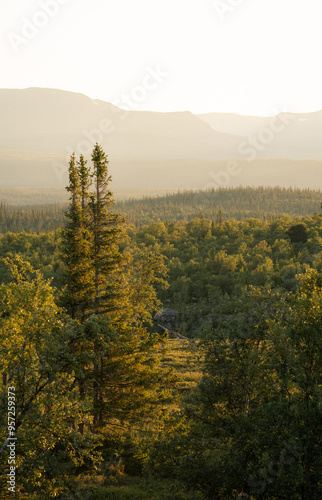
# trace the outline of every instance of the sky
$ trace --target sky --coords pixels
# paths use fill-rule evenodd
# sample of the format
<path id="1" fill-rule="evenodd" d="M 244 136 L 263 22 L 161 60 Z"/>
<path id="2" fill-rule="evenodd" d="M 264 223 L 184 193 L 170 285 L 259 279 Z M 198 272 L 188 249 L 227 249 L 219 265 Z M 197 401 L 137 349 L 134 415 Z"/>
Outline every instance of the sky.
<path id="1" fill-rule="evenodd" d="M 83 93 L 94 99 L 101 99 L 127 109 L 162 111 L 190 111 L 194 113 L 219 112 L 230 112 L 248 115 L 272 116 L 282 111 L 295 112 L 309 112 L 322 109 L 322 66 L 321 61 L 322 33 L 321 24 L 322 0 L 215 0 L 1 0 L 0 7 L 0 53 L 1 61 L 0 88 L 48 87 Z"/>

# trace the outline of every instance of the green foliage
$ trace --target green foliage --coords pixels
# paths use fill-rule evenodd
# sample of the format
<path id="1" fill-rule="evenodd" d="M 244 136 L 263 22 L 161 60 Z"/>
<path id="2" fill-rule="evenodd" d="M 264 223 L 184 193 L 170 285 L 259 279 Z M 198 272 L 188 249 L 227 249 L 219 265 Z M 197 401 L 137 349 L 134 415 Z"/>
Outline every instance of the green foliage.
<path id="1" fill-rule="evenodd" d="M 90 221 L 90 215 L 87 209 L 87 203 L 89 183 L 89 173 L 82 155 L 77 165 L 75 155 L 72 154 L 69 165 L 69 185 L 66 189 L 70 194 L 70 202 L 68 211 L 66 212 L 67 222 L 62 232 L 62 257 L 63 269 L 62 278 L 66 284 L 62 297 L 62 304 L 68 311 L 73 318 L 78 317 L 85 318 L 88 309 L 89 297 L 95 296 L 94 277 L 94 273 L 90 263 L 91 241 L 89 229 Z M 94 299 L 89 305 L 93 305 Z"/>
<path id="2" fill-rule="evenodd" d="M 64 211 L 66 207 L 66 202 L 61 202 L 42 205 L 34 205 L 22 207 L 15 205 L 8 206 L 4 203 L 0 203 L 0 232 L 6 234 L 7 232 L 18 233 L 24 232 L 28 233 L 32 232 L 37 234 L 50 232 L 61 228 L 65 221 Z"/>
<path id="3" fill-rule="evenodd" d="M 186 457 L 181 458 L 179 476 L 190 484 L 205 489 L 209 498 L 234 498 L 234 493 L 257 499 L 306 498 L 317 499 L 321 497 L 322 487 L 320 474 L 322 463 L 319 436 L 322 430 L 321 399 L 322 366 L 321 351 L 322 313 L 321 305 L 322 295 L 321 278 L 316 271 L 310 271 L 299 277 L 300 283 L 297 293 L 272 292 L 268 289 L 252 289 L 236 302 L 233 318 L 217 328 L 204 343 L 205 355 L 204 376 L 195 395 L 187 406 L 187 414 L 193 423 L 186 448 Z M 190 446 L 198 430 L 200 438 L 197 445 Z"/>
<path id="4" fill-rule="evenodd" d="M 42 234 L 41 235 L 22 233 L 8 233 L 4 235 L 0 235 L 0 257 L 4 257 L 10 254 L 18 254 L 30 262 L 33 268 L 40 270 L 46 279 L 53 278 L 53 285 L 58 286 L 60 278 L 60 238 L 58 233 Z M 6 266 L 0 260 L 0 283 L 7 283 L 11 281 L 11 276 Z"/>
<path id="5" fill-rule="evenodd" d="M 16 388 L 17 402 L 17 437 L 19 441 L 18 467 L 22 478 L 19 482 L 20 493 L 41 492 L 50 498 L 67 489 L 74 491 L 82 474 L 99 468 L 102 454 L 105 464 L 109 464 L 113 454 L 122 452 L 128 462 L 130 458 L 125 447 L 126 440 L 139 450 L 143 438 L 150 440 L 154 430 L 159 427 L 166 416 L 162 410 L 164 405 L 173 399 L 168 387 L 175 382 L 167 370 L 161 368 L 161 351 L 155 350 L 159 340 L 159 335 L 148 334 L 137 317 L 134 326 L 125 323 L 112 326 L 109 318 L 104 315 L 92 315 L 81 324 L 71 320 L 56 306 L 52 289 L 47 281 L 27 263 L 18 256 L 5 259 L 15 281 L 0 286 L 1 310 L 0 333 L 2 382 L 1 391 L 2 414 L 6 416 L 6 387 L 13 384 Z M 93 390 L 99 380 L 99 398 L 95 401 L 94 414 L 97 410 L 100 417 L 95 434 L 93 424 Z M 4 444 L 6 437 L 6 418 L 1 423 L 1 437 Z M 4 447 L 1 459 L 6 470 L 6 455 Z"/>
<path id="6" fill-rule="evenodd" d="M 138 227 L 143 224 L 151 224 L 155 222 L 170 221 L 175 222 L 182 220 L 187 221 L 202 214 L 205 218 L 212 219 L 217 226 L 224 220 L 231 218 L 242 220 L 249 218 L 271 219 L 285 215 L 289 215 L 293 217 L 309 215 L 316 211 L 320 204 L 321 194 L 319 190 L 272 187 L 240 187 L 238 188 L 221 188 L 217 190 L 201 191 L 187 191 L 155 197 L 145 197 L 141 200 L 137 199 L 130 199 L 118 202 L 118 208 L 130 223 Z M 56 191 L 48 193 L 35 190 L 28 197 L 28 192 L 24 195 L 14 190 L 13 196 L 10 189 L 4 192 L 0 189 L 1 198 L 5 202 L 0 204 L 0 232 L 49 232 L 62 227 L 65 223 L 64 213 L 66 206 L 65 198 L 62 192 Z M 31 203 L 34 196 L 34 204 Z"/>
<path id="7" fill-rule="evenodd" d="M 126 216 L 130 223 L 137 225 L 148 224 L 165 221 L 171 222 L 182 220 L 187 221 L 202 214 L 205 218 L 212 219 L 218 226 L 224 220 L 235 218 L 240 221 L 249 218 L 269 219 L 288 214 L 293 217 L 312 214 L 320 206 L 321 194 L 319 190 L 273 187 L 240 187 L 236 188 L 225 187 L 223 188 L 200 191 L 186 191 L 153 198 L 146 197 L 142 200 L 129 200 L 120 202 L 120 208 Z"/>
<path id="8" fill-rule="evenodd" d="M 62 239 L 60 231 L 38 234 L 6 232 L 0 239 L 0 329 L 1 413 L 6 416 L 6 387 L 15 383 L 17 391 L 20 497 L 35 500 L 41 498 L 146 498 L 211 499 L 246 498 L 255 500 L 320 498 L 321 435 L 322 215 L 303 216 L 318 192 L 271 189 L 224 189 L 204 195 L 191 193 L 127 203 L 122 206 L 136 225 L 119 232 L 120 215 L 113 213 L 106 155 L 97 144 L 92 154 L 93 168 L 89 169 L 84 158 L 71 157 L 68 218 L 51 209 L 10 211 L 2 205 L 1 218 L 16 232 L 23 220 L 33 230 L 52 228 L 51 214 L 55 214 L 59 226 L 66 224 Z M 194 339 L 195 350 L 164 348 L 168 335 L 156 333 L 152 316 L 162 308 L 162 302 L 177 310 L 177 331 Z M 6 421 L 0 420 L 1 445 L 6 441 Z M 62 274 L 60 249 L 64 241 L 65 274 Z M 276 216 L 284 211 L 294 214 L 298 208 L 300 217 Z M 63 292 L 69 314 L 58 305 Z M 7 468 L 5 448 L 0 455 L 1 466 Z M 163 479 L 142 479 L 155 474 Z M 264 218 L 268 211 L 275 216 Z M 248 216 L 258 214 L 262 220 Z"/>
<path id="9" fill-rule="evenodd" d="M 306 226 L 303 224 L 298 224 L 293 226 L 288 230 L 288 234 L 290 238 L 292 243 L 306 243 L 308 239 L 308 232 Z"/>
<path id="10" fill-rule="evenodd" d="M 68 211 L 66 212 L 67 222 L 62 234 L 63 250 L 62 254 L 63 270 L 63 278 L 66 284 L 62 298 L 62 303 L 73 317 L 78 317 L 83 320 L 95 311 L 96 314 L 112 311 L 116 307 L 115 296 L 119 287 L 117 272 L 121 261 L 121 257 L 117 245 L 120 233 L 121 216 L 110 211 L 110 207 L 113 203 L 112 194 L 107 187 L 111 179 L 108 173 L 108 162 L 107 157 L 100 146 L 96 145 L 92 154 L 93 169 L 88 168 L 83 156 L 76 162 L 75 154 L 71 156 L 69 167 L 69 185 L 67 189 L 70 194 L 70 201 Z"/>
<path id="11" fill-rule="evenodd" d="M 63 233 L 63 272 L 59 277 L 67 282 L 59 297 L 66 309 L 58 307 L 57 295 L 47 280 L 18 254 L 12 255 L 8 251 L 3 263 L 9 267 L 11 277 L 4 274 L 7 282 L 0 286 L 1 319 L 0 326 L 3 381 L 1 389 L 2 410 L 5 406 L 7 384 L 14 384 L 19 398 L 16 430 L 20 448 L 19 467 L 24 479 L 19 482 L 19 493 L 28 495 L 32 490 L 51 498 L 69 491 L 74 495 L 82 474 L 102 472 L 108 477 L 114 469 L 114 454 L 118 455 L 127 468 L 142 469 L 146 456 L 146 444 L 167 418 L 162 407 L 173 399 L 170 388 L 175 378 L 161 366 L 160 335 L 147 329 L 153 314 L 160 305 L 153 285 L 166 286 L 164 278 L 165 269 L 162 257 L 123 241 L 123 258 L 119 252 L 120 216 L 111 212 L 112 194 L 108 189 L 107 157 L 97 144 L 93 152 L 93 174 L 88 170 L 83 156 L 77 161 L 73 154 L 69 163 L 70 183 L 68 187 L 70 203 L 67 215 L 68 222 Z M 31 249 L 33 235 L 7 235 L 1 241 L 11 247 Z M 5 420 L 1 432 L 4 453 L 7 445 Z M 94 191 L 89 191 L 93 177 Z"/>
<path id="12" fill-rule="evenodd" d="M 197 491 L 187 491 L 179 481 L 160 481 L 150 478 L 136 478 L 123 478 L 115 482 L 115 484 L 92 486 L 79 491 L 82 499 L 83 500 L 169 500 L 202 500 L 202 493 Z"/>
<path id="13" fill-rule="evenodd" d="M 119 214 L 111 212 L 110 208 L 113 203 L 112 194 L 108 187 L 111 177 L 108 173 L 108 162 L 106 154 L 97 143 L 92 152 L 94 192 L 88 195 L 90 200 L 88 206 L 92 219 L 92 225 L 90 229 L 92 236 L 90 258 L 90 264 L 93 267 L 95 292 L 93 304 L 96 313 L 103 312 L 111 314 L 116 305 L 115 300 L 118 293 L 120 293 L 118 280 L 115 273 L 118 271 L 121 260 L 121 256 L 118 249 L 118 241 L 121 229 L 120 224 L 124 221 Z"/>
<path id="14" fill-rule="evenodd" d="M 76 165 L 75 155 L 70 160 L 70 180 L 68 190 L 71 194 L 69 209 L 67 213 L 68 223 L 63 233 L 63 260 L 66 285 L 63 295 L 63 303 L 72 317 L 78 317 L 87 336 L 93 340 L 92 344 L 88 343 L 83 349 L 92 356 L 92 363 L 82 365 L 84 376 L 78 381 L 81 397 L 92 393 L 93 401 L 92 407 L 94 432 L 104 432 L 105 439 L 110 439 L 111 430 L 118 426 L 126 428 L 134 420 L 144 416 L 149 419 L 150 407 L 155 412 L 165 396 L 161 387 L 157 390 L 160 381 L 164 378 L 163 385 L 167 384 L 165 374 L 157 369 L 158 357 L 154 352 L 159 335 L 147 333 L 145 324 L 151 321 L 151 315 L 159 304 L 153 284 L 157 282 L 165 284 L 160 275 L 165 270 L 162 261 L 149 252 L 140 251 L 138 255 L 125 248 L 122 258 L 119 249 L 122 217 L 109 209 L 113 203 L 112 194 L 108 187 L 111 178 L 108 174 L 108 159 L 102 148 L 97 143 L 92 152 L 93 171 L 88 170 L 83 156 Z M 90 191 L 92 178 L 94 190 Z"/>
<path id="15" fill-rule="evenodd" d="M 121 272 L 114 274 L 113 279 L 118 283 L 119 303 L 129 302 L 130 295 L 135 301 L 135 293 L 140 296 L 139 290 L 141 279 L 137 271 L 141 264 L 143 254 L 158 255 L 155 269 L 160 268 L 159 278 L 167 266 L 170 288 L 164 288 L 161 283 L 154 282 L 157 298 L 171 307 L 178 309 L 180 313 L 180 323 L 185 325 L 185 331 L 194 331 L 196 335 L 205 333 L 210 325 L 216 323 L 221 314 L 231 314 L 230 300 L 240 294 L 244 286 L 251 284 L 259 286 L 269 284 L 273 287 L 294 291 L 297 285 L 295 276 L 309 268 L 321 269 L 322 218 L 318 213 L 310 217 L 293 219 L 286 216 L 271 221 L 254 219 L 222 221 L 218 226 L 211 221 L 200 216 L 188 222 L 161 222 L 135 229 L 132 225 L 126 228 L 127 236 L 123 235 L 119 242 L 119 248 L 123 261 L 119 268 Z M 53 277 L 55 286 L 62 287 L 60 257 L 59 253 L 60 239 L 58 233 L 37 235 L 8 233 L 0 238 L 0 255 L 4 256 L 8 252 L 18 252 L 22 254 L 48 278 Z M 91 285 L 93 291 L 93 265 L 89 283 L 82 270 L 87 269 L 83 258 L 85 251 L 75 263 L 75 271 L 79 270 L 80 284 L 83 289 L 83 299 L 87 300 L 86 289 Z M 291 243 L 288 232 L 291 227 L 299 224 L 305 224 L 308 236 L 307 243 Z M 9 278 L 4 267 L 0 265 L 0 278 L 5 282 Z M 151 288 L 146 290 L 145 299 L 153 292 Z"/>
<path id="16" fill-rule="evenodd" d="M 55 304 L 53 292 L 49 282 L 43 279 L 39 272 L 34 272 L 30 264 L 26 263 L 18 256 L 5 259 L 14 280 L 9 284 L 0 286 L 0 346 L 1 353 L 0 370 L 2 374 L 1 393 L 1 460 L 4 472 L 8 473 L 7 454 L 7 387 L 15 386 L 16 402 L 16 421 L 15 430 L 19 445 L 16 466 L 19 472 L 17 491 L 22 493 L 41 492 L 49 497 L 53 497 L 68 487 L 72 487 L 85 464 L 88 470 L 93 469 L 99 464 L 100 456 L 95 450 L 97 439 L 89 430 L 80 436 L 76 422 L 88 421 L 89 417 L 88 407 L 80 399 L 74 385 L 75 358 L 71 346 L 74 340 L 75 327 Z M 1 487 L 6 489 L 6 476 L 1 475 Z"/>

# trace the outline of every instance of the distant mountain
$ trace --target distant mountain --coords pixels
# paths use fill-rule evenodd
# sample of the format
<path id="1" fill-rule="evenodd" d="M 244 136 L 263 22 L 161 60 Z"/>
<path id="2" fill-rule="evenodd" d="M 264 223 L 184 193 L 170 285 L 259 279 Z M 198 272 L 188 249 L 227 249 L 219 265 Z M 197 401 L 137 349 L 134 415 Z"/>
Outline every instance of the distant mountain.
<path id="1" fill-rule="evenodd" d="M 195 115 L 206 123 L 207 123 L 215 130 L 222 133 L 227 133 L 243 137 L 245 137 L 256 134 L 260 130 L 269 125 L 270 117 L 250 116 L 245 116 L 232 113 L 207 113 L 205 114 L 201 114 Z"/>
<path id="2" fill-rule="evenodd" d="M 242 173 L 228 181 L 232 184 L 244 184 L 246 177 L 253 180 L 252 185 L 258 185 L 257 178 L 267 185 L 277 185 L 284 175 L 290 185 L 309 186 L 316 187 L 316 180 L 307 181 L 311 171 L 315 176 L 317 162 L 294 163 L 294 167 L 290 172 L 289 162 L 283 167 L 283 159 L 305 160 L 322 158 L 322 146 L 319 135 L 322 128 L 322 112 L 299 115 L 282 114 L 275 118 L 243 117 L 238 115 L 214 113 L 203 115 L 194 115 L 189 112 L 160 113 L 156 112 L 132 111 L 126 112 L 109 103 L 91 99 L 85 95 L 54 89 L 32 88 L 23 90 L 0 89 L 0 187 L 66 186 L 68 158 L 73 151 L 89 156 L 93 145 L 97 140 L 109 155 L 113 181 L 120 186 L 180 188 L 204 187 L 214 182 L 214 176 L 225 168 L 228 159 L 236 158 L 241 164 L 246 163 Z M 277 158 L 279 162 L 268 163 L 260 160 Z M 254 158 L 253 162 L 245 162 L 250 158 Z M 293 172 L 297 176 L 292 179 Z"/>
<path id="3" fill-rule="evenodd" d="M 260 146 L 265 147 L 262 149 L 257 149 L 257 158 L 283 158 L 306 159 L 322 159 L 322 143 L 321 139 L 322 121 L 322 111 L 302 114 L 288 113 L 280 113 L 275 117 L 258 117 L 244 116 L 233 114 L 212 113 L 196 115 L 206 123 L 210 125 L 214 131 L 227 134 L 243 137 L 248 144 L 250 136 L 258 138 Z M 244 144 L 245 140 L 240 142 Z"/>
<path id="4" fill-rule="evenodd" d="M 132 111 L 128 113 L 106 102 L 91 99 L 84 95 L 59 90 L 31 88 L 24 90 L 0 90 L 0 148 L 23 149 L 64 154 L 69 150 L 77 149 L 86 150 L 86 141 L 102 137 L 102 144 L 108 151 L 111 158 L 148 159 L 159 160 L 181 158 L 221 158 L 230 157 L 238 145 L 238 138 L 215 131 L 208 125 L 190 112 L 161 113 Z"/>

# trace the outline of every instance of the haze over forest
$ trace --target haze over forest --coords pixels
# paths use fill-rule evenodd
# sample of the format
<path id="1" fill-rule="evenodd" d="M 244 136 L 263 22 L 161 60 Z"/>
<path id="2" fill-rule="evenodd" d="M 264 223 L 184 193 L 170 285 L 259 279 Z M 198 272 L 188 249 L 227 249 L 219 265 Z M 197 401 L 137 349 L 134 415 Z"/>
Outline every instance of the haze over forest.
<path id="1" fill-rule="evenodd" d="M 322 0 L 135 0 L 1 0 L 1 7 L 0 139 L 0 498 L 26 500 L 322 500 L 322 369 L 322 71 L 318 63 L 322 44 Z"/>
<path id="2" fill-rule="evenodd" d="M 322 162 L 322 147 L 320 137 L 322 125 L 322 111 L 303 114 L 280 113 L 275 117 L 252 117 L 226 113 L 214 113 L 194 115 L 190 112 L 174 112 L 126 111 L 104 101 L 91 99 L 82 94 L 59 90 L 40 88 L 29 88 L 24 90 L 0 89 L 0 152 L 1 188 L 24 187 L 47 187 L 64 188 L 68 180 L 67 173 L 69 156 L 74 151 L 89 158 L 93 144 L 98 141 L 109 156 L 114 189 L 137 189 L 154 188 L 171 191 L 175 189 L 198 189 L 223 186 L 295 186 L 303 188 L 322 188 L 322 179 L 319 175 Z M 229 171 L 230 160 L 237 160 Z"/>

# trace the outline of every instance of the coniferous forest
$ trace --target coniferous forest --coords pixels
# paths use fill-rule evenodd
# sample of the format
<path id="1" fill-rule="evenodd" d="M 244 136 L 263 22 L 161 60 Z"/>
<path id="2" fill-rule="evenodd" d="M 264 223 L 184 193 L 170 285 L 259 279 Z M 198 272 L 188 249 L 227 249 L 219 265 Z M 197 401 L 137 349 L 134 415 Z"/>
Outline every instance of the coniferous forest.
<path id="1" fill-rule="evenodd" d="M 223 188 L 216 191 L 183 192 L 162 197 L 114 202 L 106 152 L 97 143 L 90 158 L 71 156 L 69 166 L 68 203 L 16 206 L 2 202 L 0 209 L 0 312 L 1 416 L 0 432 L 1 492 L 8 492 L 8 481 L 14 475 L 17 499 L 138 500 L 183 499 L 317 500 L 322 497 L 321 415 L 322 329 L 322 233 L 321 192 L 310 190 L 271 188 Z"/>

